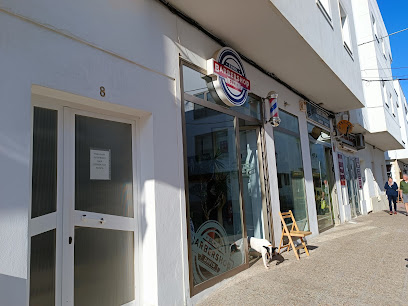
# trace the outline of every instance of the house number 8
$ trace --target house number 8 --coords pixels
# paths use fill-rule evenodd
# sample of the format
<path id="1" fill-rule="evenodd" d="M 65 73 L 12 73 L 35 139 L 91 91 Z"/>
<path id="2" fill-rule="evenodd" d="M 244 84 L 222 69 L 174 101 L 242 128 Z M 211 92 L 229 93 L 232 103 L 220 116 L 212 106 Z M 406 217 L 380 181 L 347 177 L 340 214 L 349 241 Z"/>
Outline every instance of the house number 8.
<path id="1" fill-rule="evenodd" d="M 100 88 L 100 95 L 103 97 L 105 97 L 106 93 L 105 94 L 105 89 L 102 85 Z"/>

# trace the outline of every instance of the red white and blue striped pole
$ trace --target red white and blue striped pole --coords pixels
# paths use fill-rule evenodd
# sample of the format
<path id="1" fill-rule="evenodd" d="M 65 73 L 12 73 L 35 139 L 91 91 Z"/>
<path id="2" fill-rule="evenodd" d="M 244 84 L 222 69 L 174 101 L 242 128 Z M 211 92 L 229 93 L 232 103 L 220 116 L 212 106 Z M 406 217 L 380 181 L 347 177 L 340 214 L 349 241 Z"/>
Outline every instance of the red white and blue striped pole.
<path id="1" fill-rule="evenodd" d="M 277 104 L 278 95 L 276 92 L 272 91 L 268 93 L 265 103 L 265 115 L 266 123 L 270 122 L 275 127 L 279 125 L 281 120 L 280 121 L 279 115 L 278 102 Z"/>

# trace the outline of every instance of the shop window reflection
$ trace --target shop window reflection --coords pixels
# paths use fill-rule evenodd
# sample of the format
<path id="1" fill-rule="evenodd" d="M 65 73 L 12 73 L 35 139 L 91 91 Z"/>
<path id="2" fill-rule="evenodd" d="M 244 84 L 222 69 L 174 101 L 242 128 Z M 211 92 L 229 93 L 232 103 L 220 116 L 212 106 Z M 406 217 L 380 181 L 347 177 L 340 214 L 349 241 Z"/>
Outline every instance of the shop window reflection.
<path id="1" fill-rule="evenodd" d="M 258 133 L 259 133 L 258 129 L 245 124 L 245 121 L 240 119 L 240 133 L 239 131 L 240 139 L 240 150 L 242 173 L 242 183 L 245 214 L 246 228 L 248 237 L 264 238 L 264 234 L 263 230 L 264 224 L 263 217 L 262 196 L 259 166 L 258 153 Z"/>
<path id="2" fill-rule="evenodd" d="M 333 209 L 332 202 L 332 195 L 334 183 L 335 181 L 333 167 L 331 143 L 330 133 L 315 125 L 308 123 L 308 131 L 310 147 L 311 160 L 313 181 L 315 196 L 317 217 L 318 221 L 318 227 L 320 232 L 334 225 Z"/>
<path id="3" fill-rule="evenodd" d="M 244 260 L 244 248 L 231 250 L 231 244 L 243 238 L 238 165 L 237 158 L 237 148 L 234 121 L 235 117 L 202 107 L 197 108 L 195 104 L 190 102 L 185 102 L 185 123 L 187 159 L 187 170 L 188 206 L 190 218 L 191 245 L 193 281 L 195 285 L 199 284 L 243 264 Z M 198 116 L 196 112 L 201 112 Z"/>
<path id="4" fill-rule="evenodd" d="M 292 210 L 300 230 L 309 230 L 306 196 L 303 165 L 299 131 L 298 118 L 280 110 L 281 124 L 278 128 L 274 128 L 274 136 L 277 170 L 280 206 L 282 212 Z"/>

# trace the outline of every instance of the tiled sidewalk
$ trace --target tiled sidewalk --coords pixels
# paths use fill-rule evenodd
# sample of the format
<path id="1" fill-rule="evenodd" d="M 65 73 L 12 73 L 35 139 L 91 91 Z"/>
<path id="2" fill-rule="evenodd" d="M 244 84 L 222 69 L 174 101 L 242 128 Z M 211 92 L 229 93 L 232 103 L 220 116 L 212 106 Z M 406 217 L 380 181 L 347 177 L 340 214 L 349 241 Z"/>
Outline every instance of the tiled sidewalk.
<path id="1" fill-rule="evenodd" d="M 310 258 L 302 253 L 300 262 L 296 260 L 293 251 L 282 253 L 281 262 L 273 261 L 268 271 L 263 267 L 262 260 L 258 260 L 251 268 L 239 274 L 227 282 L 198 305 L 408 305 L 408 263 L 403 259 L 408 258 L 408 217 L 402 214 L 389 216 L 385 211 L 358 218 L 349 223 L 338 226 L 310 240 Z"/>

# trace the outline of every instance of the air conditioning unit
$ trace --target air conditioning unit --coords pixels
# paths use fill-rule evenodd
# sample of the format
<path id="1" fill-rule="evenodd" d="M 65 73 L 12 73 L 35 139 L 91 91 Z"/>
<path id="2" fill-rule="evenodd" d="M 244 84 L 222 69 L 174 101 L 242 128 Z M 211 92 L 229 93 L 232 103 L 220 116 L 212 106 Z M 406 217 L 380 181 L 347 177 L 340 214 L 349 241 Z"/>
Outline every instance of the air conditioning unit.
<path id="1" fill-rule="evenodd" d="M 355 134 L 355 139 L 356 149 L 358 150 L 365 149 L 365 144 L 364 135 L 362 134 Z"/>

